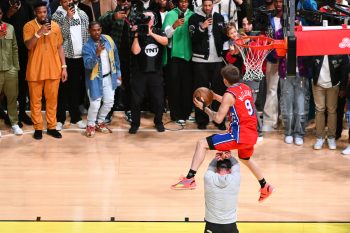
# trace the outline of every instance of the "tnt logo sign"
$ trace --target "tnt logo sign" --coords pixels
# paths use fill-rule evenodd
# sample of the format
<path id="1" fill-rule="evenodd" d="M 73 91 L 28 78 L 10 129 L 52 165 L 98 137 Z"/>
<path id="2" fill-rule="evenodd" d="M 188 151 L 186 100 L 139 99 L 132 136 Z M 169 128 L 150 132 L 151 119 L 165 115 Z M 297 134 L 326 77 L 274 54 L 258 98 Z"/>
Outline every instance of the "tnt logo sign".
<path id="1" fill-rule="evenodd" d="M 350 39 L 348 38 L 343 38 L 341 43 L 339 43 L 339 47 L 342 48 L 350 48 Z"/>
<path id="2" fill-rule="evenodd" d="M 150 44 L 146 46 L 145 50 L 145 54 L 150 57 L 153 57 L 157 55 L 159 51 L 159 49 L 157 45 L 155 44 Z"/>

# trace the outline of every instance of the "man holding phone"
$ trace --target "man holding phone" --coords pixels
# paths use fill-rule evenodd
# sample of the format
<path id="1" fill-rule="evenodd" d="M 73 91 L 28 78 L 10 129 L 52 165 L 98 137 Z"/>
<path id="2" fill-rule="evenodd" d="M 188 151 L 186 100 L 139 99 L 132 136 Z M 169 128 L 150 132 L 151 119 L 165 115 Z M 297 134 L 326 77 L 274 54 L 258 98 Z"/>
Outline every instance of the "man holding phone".
<path id="1" fill-rule="evenodd" d="M 62 136 L 56 129 L 57 98 L 60 81 L 60 78 L 64 83 L 67 79 L 67 66 L 65 60 L 63 46 L 62 47 L 63 40 L 60 28 L 58 24 L 48 18 L 47 3 L 45 2 L 39 2 L 34 5 L 34 8 L 36 18 L 26 23 L 23 29 L 23 36 L 25 44 L 29 51 L 29 56 L 26 75 L 29 86 L 29 90 L 31 101 L 30 103 L 31 113 L 35 131 L 33 137 L 38 140 L 42 139 L 43 121 L 41 112 L 42 108 L 41 99 L 42 101 L 42 93 L 44 92 L 46 103 L 47 134 L 55 138 L 61 138 Z"/>
<path id="2" fill-rule="evenodd" d="M 57 124 L 56 128 L 59 132 L 62 129 L 66 119 L 66 110 L 69 110 L 71 125 L 75 125 L 77 127 L 82 129 L 86 128 L 86 123 L 83 122 L 80 114 L 79 107 L 81 95 L 81 87 L 84 80 L 84 67 L 82 55 L 82 48 L 90 36 L 88 32 L 89 19 L 87 15 L 74 4 L 73 0 L 60 0 L 61 5 L 52 16 L 53 21 L 57 22 L 60 26 L 63 38 L 63 46 L 65 54 L 65 59 L 67 63 L 67 73 L 70 78 L 65 82 L 61 82 L 60 85 L 58 97 L 57 116 Z"/>
<path id="3" fill-rule="evenodd" d="M 92 21 L 89 25 L 89 29 L 90 37 L 83 47 L 83 57 L 85 69 L 85 79 L 87 92 L 90 102 L 87 119 L 88 122 L 85 134 L 88 137 L 93 137 L 96 131 L 107 134 L 112 132 L 106 125 L 104 121 L 107 115 L 113 106 L 115 90 L 121 83 L 121 76 L 120 65 L 117 47 L 110 36 L 101 34 L 102 30 L 100 23 L 96 21 Z M 101 107 L 102 100 L 103 102 Z"/>
<path id="4" fill-rule="evenodd" d="M 223 95 L 226 89 L 221 76 L 220 71 L 223 66 L 223 61 L 222 54 L 224 41 L 226 40 L 226 36 L 223 31 L 224 23 L 224 17 L 218 13 L 213 12 L 213 0 L 203 0 L 202 10 L 192 16 L 189 20 L 189 25 L 192 43 L 192 48 L 193 54 L 192 58 L 194 73 L 194 89 L 201 87 L 211 88 L 215 93 L 219 93 L 219 95 Z M 208 115 L 196 107 L 195 112 L 195 119 L 199 129 L 206 129 L 209 119 Z M 225 123 L 223 122 L 219 124 L 215 123 L 215 124 L 221 131 L 226 129 Z M 216 101 L 214 101 L 212 106 L 215 111 L 217 111 L 220 104 Z"/>

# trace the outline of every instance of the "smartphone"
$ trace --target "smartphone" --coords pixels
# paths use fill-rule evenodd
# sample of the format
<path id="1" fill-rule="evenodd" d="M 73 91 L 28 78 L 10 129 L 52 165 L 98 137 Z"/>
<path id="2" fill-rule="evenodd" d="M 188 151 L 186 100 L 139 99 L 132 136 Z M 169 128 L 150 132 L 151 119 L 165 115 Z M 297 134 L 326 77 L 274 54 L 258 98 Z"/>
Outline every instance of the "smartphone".
<path id="1" fill-rule="evenodd" d="M 103 40 L 102 41 L 102 37 L 99 41 L 99 43 L 103 48 L 105 45 L 105 44 Z"/>
<path id="2" fill-rule="evenodd" d="M 212 17 L 212 14 L 210 14 L 206 16 L 206 20 L 209 19 L 213 18 Z"/>
<path id="3" fill-rule="evenodd" d="M 7 27 L 6 23 L 0 21 L 1 28 L 0 26 L 1 31 L 6 31 Z"/>
<path id="4" fill-rule="evenodd" d="M 179 19 L 185 18 L 184 17 L 184 12 L 180 11 L 178 18 Z"/>
<path id="5" fill-rule="evenodd" d="M 71 10 L 75 8 L 75 6 L 73 2 L 70 2 L 68 5 L 69 9 Z"/>

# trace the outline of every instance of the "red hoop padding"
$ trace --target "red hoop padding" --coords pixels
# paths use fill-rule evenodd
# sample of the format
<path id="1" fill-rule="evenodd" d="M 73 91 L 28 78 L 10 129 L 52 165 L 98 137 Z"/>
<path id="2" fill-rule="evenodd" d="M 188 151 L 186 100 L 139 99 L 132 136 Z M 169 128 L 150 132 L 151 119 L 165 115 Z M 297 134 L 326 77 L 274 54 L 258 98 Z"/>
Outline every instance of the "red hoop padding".
<path id="1" fill-rule="evenodd" d="M 350 54 L 350 27 L 345 25 L 341 26 L 334 26 L 324 27 L 320 26 L 304 27 L 296 27 L 295 35 L 296 37 L 296 52 L 297 56 L 308 56 L 331 55 L 337 55 Z"/>

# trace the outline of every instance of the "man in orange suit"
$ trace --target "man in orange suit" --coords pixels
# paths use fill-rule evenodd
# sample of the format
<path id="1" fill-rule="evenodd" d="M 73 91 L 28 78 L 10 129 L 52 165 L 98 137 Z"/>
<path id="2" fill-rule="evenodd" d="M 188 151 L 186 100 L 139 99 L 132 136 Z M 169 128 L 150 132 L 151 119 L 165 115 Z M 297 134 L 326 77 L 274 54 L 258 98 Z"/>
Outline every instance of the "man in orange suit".
<path id="1" fill-rule="evenodd" d="M 42 105 L 41 103 L 43 90 L 45 96 L 46 106 L 47 134 L 55 138 L 61 138 L 62 136 L 56 129 L 56 120 L 57 98 L 60 80 L 61 78 L 64 83 L 67 79 L 67 66 L 65 62 L 64 51 L 62 46 L 63 40 L 59 25 L 47 17 L 47 9 L 46 2 L 39 2 L 34 5 L 34 8 L 36 18 L 26 23 L 23 29 L 23 35 L 25 44 L 28 49 L 29 53 L 26 76 L 28 83 L 31 102 L 30 101 L 31 114 L 35 131 L 33 137 L 38 140 L 42 139 L 43 121 L 41 111 Z"/>

